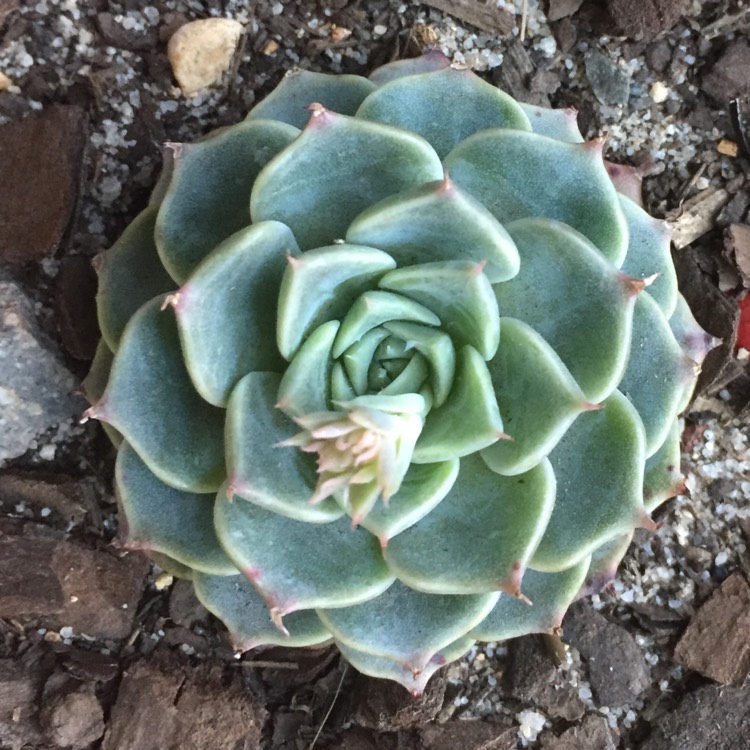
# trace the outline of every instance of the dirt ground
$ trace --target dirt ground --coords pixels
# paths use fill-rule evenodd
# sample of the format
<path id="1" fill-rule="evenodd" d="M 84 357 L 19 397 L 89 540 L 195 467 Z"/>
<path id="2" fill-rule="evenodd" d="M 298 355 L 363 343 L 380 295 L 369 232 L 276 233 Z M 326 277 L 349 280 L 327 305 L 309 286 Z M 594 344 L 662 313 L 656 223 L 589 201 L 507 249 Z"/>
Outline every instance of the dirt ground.
<path id="1" fill-rule="evenodd" d="M 357 0 L 154 0 L 146 5 L 135 0 L 0 0 L 0 600 L 0 749 L 165 750 L 170 748 L 296 750 L 500 750 L 525 747 L 559 750 L 731 750 L 750 746 L 750 554 L 750 456 L 748 448 L 750 289 L 750 6 L 742 0 L 529 0 L 525 2 Z M 112 491 L 113 451 L 97 424 L 77 424 L 86 404 L 77 392 L 99 339 L 94 306 L 96 281 L 91 262 L 145 205 L 159 172 L 163 143 L 193 140 L 220 125 L 236 122 L 295 65 L 316 71 L 364 73 L 389 60 L 416 55 L 434 45 L 524 102 L 576 108 L 585 137 L 608 133 L 607 158 L 636 168 L 650 212 L 672 222 L 680 286 L 703 327 L 717 339 L 684 426 L 685 493 L 657 512 L 660 532 L 639 534 L 615 582 L 599 595 L 574 605 L 564 623 L 566 643 L 537 635 L 482 647 L 435 675 L 423 697 L 414 700 L 401 686 L 357 675 L 333 650 L 260 649 L 235 659 L 221 625 L 196 601 L 190 585 L 167 576 L 140 554 L 118 549 L 116 507 Z M 167 41 L 186 21 L 213 16 L 233 18 L 245 29 L 230 69 L 217 85 L 189 98 L 179 89 L 167 56 Z"/>

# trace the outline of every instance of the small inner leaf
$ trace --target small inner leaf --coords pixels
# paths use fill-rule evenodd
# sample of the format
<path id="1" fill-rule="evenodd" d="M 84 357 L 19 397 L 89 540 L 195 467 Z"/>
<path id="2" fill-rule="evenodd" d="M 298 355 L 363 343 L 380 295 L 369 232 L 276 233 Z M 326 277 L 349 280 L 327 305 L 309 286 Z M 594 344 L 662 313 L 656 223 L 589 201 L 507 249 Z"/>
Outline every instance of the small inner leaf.
<path id="1" fill-rule="evenodd" d="M 412 460 L 417 463 L 429 463 L 464 456 L 487 447 L 498 440 L 502 434 L 503 426 L 490 374 L 486 363 L 478 352 L 469 345 L 459 351 L 456 372 L 451 391 L 443 405 L 430 411 L 419 439 Z"/>
<path id="2" fill-rule="evenodd" d="M 348 347 L 355 343 L 368 331 L 379 326 L 386 321 L 399 320 L 419 322 L 431 325 L 439 325 L 440 321 L 437 315 L 422 305 L 401 295 L 377 290 L 363 293 L 351 307 L 341 324 L 333 349 L 334 357 L 340 357 Z"/>
<path id="3" fill-rule="evenodd" d="M 279 296 L 278 324 L 277 335 L 279 350 L 286 359 L 290 360 L 301 343 L 311 330 L 328 321 L 342 318 L 357 298 L 366 291 L 375 287 L 380 276 L 395 267 L 395 261 L 386 253 L 371 247 L 348 244 L 341 244 L 310 250 L 298 258 L 291 259 L 283 279 Z"/>

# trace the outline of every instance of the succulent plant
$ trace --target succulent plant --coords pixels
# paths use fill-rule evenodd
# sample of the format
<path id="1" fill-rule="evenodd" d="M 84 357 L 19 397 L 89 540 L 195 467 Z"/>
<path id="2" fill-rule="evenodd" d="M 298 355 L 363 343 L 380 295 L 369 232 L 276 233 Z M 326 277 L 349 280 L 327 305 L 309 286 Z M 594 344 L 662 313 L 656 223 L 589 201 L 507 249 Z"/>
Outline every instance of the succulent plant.
<path id="1" fill-rule="evenodd" d="M 678 414 L 686 405 L 709 342 L 678 293 L 666 226 L 616 189 L 603 160 L 603 140 L 583 142 L 572 113 L 524 105 L 437 53 L 384 66 L 367 78 L 294 71 L 240 123 L 191 144 L 169 144 L 167 166 L 148 206 L 99 260 L 98 312 L 103 338 L 86 385 L 92 408 L 118 446 L 116 485 L 126 546 L 148 551 L 164 568 L 192 579 L 199 600 L 226 624 L 238 651 L 266 644 L 309 646 L 333 640 L 347 660 L 363 673 L 396 680 L 417 694 L 438 667 L 463 655 L 475 643 L 557 630 L 571 600 L 611 576 L 636 527 L 654 528 L 648 513 L 674 493 L 679 479 Z"/>

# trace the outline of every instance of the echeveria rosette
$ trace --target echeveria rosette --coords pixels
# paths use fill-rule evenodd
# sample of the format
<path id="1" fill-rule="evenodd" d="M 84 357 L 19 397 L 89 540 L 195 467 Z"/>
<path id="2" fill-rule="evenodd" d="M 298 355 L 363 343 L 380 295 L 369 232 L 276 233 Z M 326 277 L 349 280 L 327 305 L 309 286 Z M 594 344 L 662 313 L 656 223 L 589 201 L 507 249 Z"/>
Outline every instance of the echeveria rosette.
<path id="1" fill-rule="evenodd" d="M 370 78 L 294 72 L 242 122 L 194 144 L 173 146 L 171 163 L 149 206 L 100 260 L 99 315 L 103 338 L 87 384 L 92 416 L 102 420 L 119 446 L 116 481 L 127 545 L 149 551 L 161 564 L 193 580 L 199 599 L 227 624 L 238 650 L 271 643 L 305 647 L 334 639 L 347 659 L 362 672 L 393 679 L 419 693 L 435 669 L 467 652 L 473 642 L 555 630 L 573 597 L 611 575 L 636 526 L 652 526 L 648 514 L 679 485 L 677 415 L 685 406 L 708 343 L 677 291 L 665 227 L 616 190 L 604 166 L 601 141 L 583 143 L 572 114 L 523 105 L 436 53 L 378 69 Z"/>

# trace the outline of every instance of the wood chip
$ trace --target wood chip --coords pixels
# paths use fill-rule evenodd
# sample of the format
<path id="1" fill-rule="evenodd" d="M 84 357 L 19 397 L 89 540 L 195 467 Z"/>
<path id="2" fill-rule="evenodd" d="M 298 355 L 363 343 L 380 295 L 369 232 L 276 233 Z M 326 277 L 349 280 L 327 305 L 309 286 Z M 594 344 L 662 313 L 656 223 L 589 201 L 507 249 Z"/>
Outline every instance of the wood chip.
<path id="1" fill-rule="evenodd" d="M 677 662 L 686 668 L 694 670 L 711 679 L 726 685 L 742 686 L 750 670 L 750 585 L 741 573 L 735 573 L 728 578 L 694 616 L 676 647 L 674 657 Z"/>
<path id="2" fill-rule="evenodd" d="M 750 288 L 750 227 L 746 224 L 731 224 L 727 229 L 725 235 L 725 246 L 731 258 L 733 258 L 742 278 L 743 284 L 746 288 Z"/>
<path id="3" fill-rule="evenodd" d="M 673 231 L 672 241 L 676 249 L 682 249 L 690 244 L 713 228 L 717 216 L 723 207 L 731 198 L 730 194 L 723 188 L 709 187 L 684 204 L 680 213 L 668 219 Z"/>
<path id="4" fill-rule="evenodd" d="M 4 91 L 8 89 L 12 86 L 12 80 L 7 76 L 4 73 L 0 72 L 0 91 Z"/>
<path id="5" fill-rule="evenodd" d="M 482 0 L 425 0 L 424 4 L 435 8 L 464 22 L 477 28 L 488 32 L 505 35 L 511 32 L 515 24 L 514 16 L 507 11 L 498 9 L 494 2 L 482 2 Z"/>
<path id="6" fill-rule="evenodd" d="M 720 154 L 734 158 L 738 157 L 738 151 L 739 149 L 738 144 L 733 141 L 726 139 L 722 139 L 717 146 L 717 150 Z"/>
<path id="7" fill-rule="evenodd" d="M 278 42 L 273 39 L 269 39 L 263 47 L 261 51 L 263 55 L 267 56 L 271 56 L 275 54 L 279 50 L 280 46 Z"/>
<path id="8" fill-rule="evenodd" d="M 230 66 L 243 31 L 243 25 L 234 20 L 222 18 L 210 18 L 190 22 L 180 27 L 168 41 L 168 57 L 175 77 L 185 97 L 193 97 L 202 90 L 219 83 Z"/>

